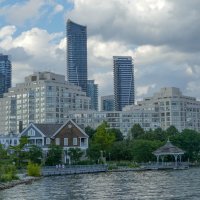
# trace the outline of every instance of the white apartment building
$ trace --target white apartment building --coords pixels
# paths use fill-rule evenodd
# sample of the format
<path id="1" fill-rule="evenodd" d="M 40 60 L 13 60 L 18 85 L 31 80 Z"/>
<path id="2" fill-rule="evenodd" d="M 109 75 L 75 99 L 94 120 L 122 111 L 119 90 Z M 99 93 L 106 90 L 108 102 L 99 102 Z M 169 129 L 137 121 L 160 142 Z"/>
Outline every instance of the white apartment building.
<path id="1" fill-rule="evenodd" d="M 30 122 L 39 123 L 64 123 L 68 111 L 73 110 L 79 111 L 84 110 L 90 110 L 90 98 L 87 97 L 85 92 L 82 91 L 80 87 L 76 86 L 65 81 L 64 75 L 59 75 L 54 73 L 48 72 L 38 72 L 24 78 L 26 82 L 17 84 L 15 87 L 10 88 L 8 93 L 4 93 L 4 97 L 0 99 L 0 133 L 18 132 L 20 120 L 22 123 L 22 128 L 25 128 Z"/>
<path id="2" fill-rule="evenodd" d="M 145 130 L 154 129 L 160 127 L 165 130 L 170 126 L 173 125 L 180 131 L 184 129 L 191 129 L 195 130 L 200 131 L 200 101 L 198 101 L 193 97 L 184 96 L 178 88 L 170 87 L 172 88 L 163 88 L 158 92 L 151 97 L 146 98 L 142 101 L 137 102 L 137 105 L 133 105 L 127 106 L 121 111 L 104 112 L 92 111 L 82 111 L 80 112 L 76 111 L 72 111 L 68 112 L 67 117 L 73 119 L 75 122 L 83 127 L 90 126 L 95 129 L 99 125 L 104 121 L 108 122 L 111 128 L 117 128 L 121 130 L 124 135 L 127 135 L 131 128 L 134 124 L 139 123 Z"/>

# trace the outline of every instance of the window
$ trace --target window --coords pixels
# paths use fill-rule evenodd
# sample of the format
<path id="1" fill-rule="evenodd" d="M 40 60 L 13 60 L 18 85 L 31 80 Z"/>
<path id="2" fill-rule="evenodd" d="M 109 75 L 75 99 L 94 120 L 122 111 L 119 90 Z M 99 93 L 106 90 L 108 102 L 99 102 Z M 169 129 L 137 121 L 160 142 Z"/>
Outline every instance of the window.
<path id="1" fill-rule="evenodd" d="M 64 146 L 68 146 L 68 138 L 64 138 Z"/>
<path id="2" fill-rule="evenodd" d="M 73 138 L 73 145 L 77 145 L 77 138 Z"/>
<path id="3" fill-rule="evenodd" d="M 56 138 L 56 145 L 60 145 L 60 138 Z"/>
<path id="4" fill-rule="evenodd" d="M 28 136 L 35 136 L 35 130 L 31 128 L 32 129 L 28 130 Z"/>
<path id="5" fill-rule="evenodd" d="M 50 138 L 46 138 L 46 144 L 50 145 L 49 144 L 51 143 Z"/>

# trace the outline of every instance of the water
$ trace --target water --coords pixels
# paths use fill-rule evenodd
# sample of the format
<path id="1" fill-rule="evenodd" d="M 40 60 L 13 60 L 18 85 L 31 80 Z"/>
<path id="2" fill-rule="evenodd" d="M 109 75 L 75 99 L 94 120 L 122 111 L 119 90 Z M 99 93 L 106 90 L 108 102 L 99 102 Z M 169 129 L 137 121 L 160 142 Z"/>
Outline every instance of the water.
<path id="1" fill-rule="evenodd" d="M 47 177 L 28 185 L 20 185 L 10 189 L 2 191 L 0 191 L 0 200 L 47 200 L 94 200 L 108 200 L 112 199 L 117 200 L 132 200 L 136 199 L 138 200 L 142 199 L 165 200 L 171 199 L 178 200 L 200 200 L 200 168 L 192 168 L 194 169 L 175 171 L 157 171 L 135 172 L 106 173 L 94 174 L 74 175 L 51 177 Z"/>

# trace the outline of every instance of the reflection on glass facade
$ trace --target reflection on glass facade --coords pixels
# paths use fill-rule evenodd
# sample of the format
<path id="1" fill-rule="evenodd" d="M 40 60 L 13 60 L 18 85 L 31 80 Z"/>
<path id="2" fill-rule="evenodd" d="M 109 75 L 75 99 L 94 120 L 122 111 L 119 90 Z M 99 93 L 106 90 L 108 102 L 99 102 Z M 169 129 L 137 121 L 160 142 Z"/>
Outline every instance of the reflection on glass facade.
<path id="1" fill-rule="evenodd" d="M 67 77 L 69 82 L 74 84 L 80 86 L 84 92 L 87 92 L 87 27 L 75 23 L 68 19 L 67 24 L 67 35 L 66 33 L 67 39 Z"/>
<path id="2" fill-rule="evenodd" d="M 132 61 L 132 57 L 128 56 L 115 56 L 113 57 L 114 67 L 114 94 L 115 110 L 117 111 L 121 111 L 123 107 L 127 106 L 128 105 L 134 104 L 134 70 Z"/>
<path id="3" fill-rule="evenodd" d="M 0 97 L 3 97 L 3 93 L 4 93 L 8 92 L 8 88 L 12 87 L 11 86 L 11 79 L 12 67 L 11 62 L 8 55 L 6 55 L 0 54 Z"/>
<path id="4" fill-rule="evenodd" d="M 114 111 L 114 95 L 110 95 L 106 96 L 102 96 L 101 99 L 101 111 Z"/>
<path id="5" fill-rule="evenodd" d="M 91 109 L 94 110 L 98 110 L 98 84 L 96 84 L 95 85 L 94 80 L 88 80 L 87 83 L 87 96 L 91 98 Z"/>

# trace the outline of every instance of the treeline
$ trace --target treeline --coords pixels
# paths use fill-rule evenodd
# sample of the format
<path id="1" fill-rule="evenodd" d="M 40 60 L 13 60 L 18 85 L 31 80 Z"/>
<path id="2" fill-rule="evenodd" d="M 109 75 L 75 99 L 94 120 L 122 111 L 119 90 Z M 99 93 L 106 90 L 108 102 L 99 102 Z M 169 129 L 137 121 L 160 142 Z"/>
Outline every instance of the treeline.
<path id="1" fill-rule="evenodd" d="M 123 138 L 123 134 L 117 129 L 110 129 L 107 123 L 103 122 L 95 131 L 89 127 L 86 128 L 86 133 L 88 133 L 90 137 L 89 147 L 88 151 L 88 155 L 91 160 L 98 162 L 101 155 L 101 151 L 103 151 L 103 154 L 106 160 L 116 161 L 125 160 L 137 162 L 143 162 L 156 161 L 156 157 L 151 153 L 161 146 L 165 144 L 168 139 L 172 142 L 171 143 L 184 150 L 185 154 L 182 159 L 186 161 L 189 160 L 192 162 L 200 160 L 200 133 L 193 130 L 186 129 L 180 132 L 173 126 L 171 126 L 165 131 L 160 128 L 153 130 L 146 131 L 138 124 L 133 125 L 130 132 L 126 138 Z M 170 160 L 170 156 L 168 159 Z"/>

